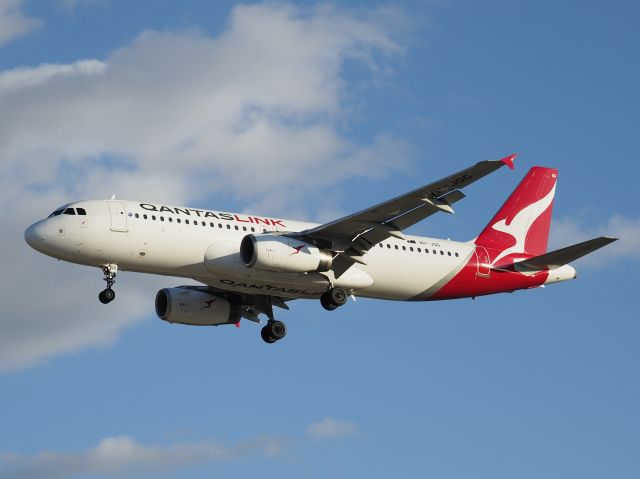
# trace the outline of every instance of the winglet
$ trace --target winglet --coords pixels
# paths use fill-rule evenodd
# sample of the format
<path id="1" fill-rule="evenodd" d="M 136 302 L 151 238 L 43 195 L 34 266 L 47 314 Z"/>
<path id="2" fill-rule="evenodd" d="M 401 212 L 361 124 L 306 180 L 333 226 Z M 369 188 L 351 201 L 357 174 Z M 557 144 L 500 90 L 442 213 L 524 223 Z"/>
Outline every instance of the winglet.
<path id="1" fill-rule="evenodd" d="M 506 157 L 500 160 L 498 161 L 500 161 L 506 165 L 512 170 L 514 170 L 515 164 L 514 166 L 514 161 L 517 155 L 518 154 L 513 154 L 511 155 Z"/>

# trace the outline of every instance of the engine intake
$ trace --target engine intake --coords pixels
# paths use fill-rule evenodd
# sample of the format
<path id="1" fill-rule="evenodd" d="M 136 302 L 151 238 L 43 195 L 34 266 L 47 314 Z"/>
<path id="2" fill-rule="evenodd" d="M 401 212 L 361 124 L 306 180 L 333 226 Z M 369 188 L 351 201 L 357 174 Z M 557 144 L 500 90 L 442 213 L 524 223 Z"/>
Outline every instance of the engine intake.
<path id="1" fill-rule="evenodd" d="M 244 237 L 240 246 L 240 258 L 247 267 L 268 271 L 298 273 L 328 271 L 331 267 L 333 258 L 330 252 L 320 249 L 313 245 L 305 242 L 284 236 L 279 236 L 267 234 L 261 235 L 250 235 Z"/>
<path id="2" fill-rule="evenodd" d="M 211 294 L 207 292 L 184 287 L 162 289 L 156 294 L 155 305 L 156 313 L 160 319 L 173 323 L 203 326 L 217 326 L 223 324 L 236 324 L 240 319 L 240 306 L 225 299 Z"/>

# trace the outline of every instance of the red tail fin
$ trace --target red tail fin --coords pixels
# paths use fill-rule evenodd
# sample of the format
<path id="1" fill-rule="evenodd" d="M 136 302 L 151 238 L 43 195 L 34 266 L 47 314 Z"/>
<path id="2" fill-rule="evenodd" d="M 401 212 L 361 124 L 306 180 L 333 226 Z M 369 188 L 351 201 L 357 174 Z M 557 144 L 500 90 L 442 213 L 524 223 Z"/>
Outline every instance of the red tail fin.
<path id="1" fill-rule="evenodd" d="M 484 247 L 488 250 L 492 265 L 497 266 L 513 261 L 516 257 L 520 258 L 540 255 L 546 252 L 550 224 L 557 177 L 557 170 L 552 168 L 535 167 L 531 169 L 477 238 L 474 244 Z"/>

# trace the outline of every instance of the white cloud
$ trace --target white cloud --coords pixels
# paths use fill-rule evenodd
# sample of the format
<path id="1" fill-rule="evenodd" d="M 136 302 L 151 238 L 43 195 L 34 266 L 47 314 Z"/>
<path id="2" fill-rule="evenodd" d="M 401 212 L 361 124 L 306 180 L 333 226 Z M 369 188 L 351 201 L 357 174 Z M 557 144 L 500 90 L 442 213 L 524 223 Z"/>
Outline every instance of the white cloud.
<path id="1" fill-rule="evenodd" d="M 360 431 L 356 424 L 351 421 L 338 420 L 330 417 L 327 417 L 322 420 L 309 425 L 306 432 L 309 437 L 320 439 L 327 439 L 360 435 Z"/>
<path id="2" fill-rule="evenodd" d="M 66 76 L 70 77 L 90 75 L 95 75 L 105 72 L 106 63 L 95 60 L 83 60 L 70 64 L 48 64 L 42 65 L 36 68 L 16 68 L 11 70 L 0 72 L 0 95 L 6 95 L 17 90 L 32 88 L 52 80 L 57 77 L 60 78 Z"/>
<path id="3" fill-rule="evenodd" d="M 0 0 L 0 46 L 1 46 L 21 36 L 25 35 L 37 27 L 41 23 L 36 19 L 30 17 L 24 13 L 22 8 L 25 0 Z"/>
<path id="4" fill-rule="evenodd" d="M 120 477 L 138 477 L 146 475 L 161 475 L 188 467 L 218 462 L 238 460 L 251 455 L 284 456 L 290 444 L 303 442 L 305 437 L 288 437 L 273 435 L 260 435 L 250 440 L 235 444 L 229 445 L 208 441 L 179 443 L 164 445 L 145 445 L 128 436 L 107 437 L 101 440 L 97 446 L 86 450 L 66 452 L 48 450 L 32 454 L 0 453 L 0 477 L 7 479 L 62 479 L 81 476 Z M 318 422 L 310 424 L 306 431 L 306 437 L 313 439 L 334 439 L 362 434 L 354 423 L 328 417 Z"/>
<path id="5" fill-rule="evenodd" d="M 323 207 L 330 207 L 321 192 L 355 176 L 378 177 L 402 164 L 408 154 L 405 142 L 381 131 L 369 144 L 355 144 L 342 133 L 352 94 L 342 68 L 346 61 L 358 61 L 374 67 L 403 52 L 395 38 L 402 15 L 388 11 L 356 15 L 326 6 L 307 10 L 282 3 L 234 7 L 227 29 L 215 38 L 200 32 L 146 32 L 105 59 L 87 59 L 64 65 L 45 64 L 0 72 L 0 198 L 3 229 L 1 258 L 6 278 L 0 291 L 0 369 L 13 369 L 34 364 L 58 354 L 112 341 L 124 327 L 152 314 L 155 288 L 181 281 L 145 276 L 143 281 L 128 280 L 132 275 L 121 275 L 116 285 L 117 301 L 105 307 L 94 299 L 103 286 L 100 271 L 55 262 L 28 249 L 22 238 L 23 229 L 58 206 L 74 199 L 107 197 L 114 193 L 123 198 L 202 206 L 214 191 L 219 199 L 230 196 L 254 208 L 256 213 L 318 215 L 312 207 L 321 197 Z M 19 2 L 3 2 L 0 12 L 19 11 Z"/>
<path id="6" fill-rule="evenodd" d="M 620 238 L 615 242 L 597 251 L 578 260 L 581 265 L 602 266 L 613 260 L 625 259 L 635 261 L 640 261 L 640 219 L 630 218 L 622 215 L 616 214 L 603 224 L 589 227 L 582 225 L 573 218 L 565 218 L 553 221 L 550 240 L 550 249 L 559 248 L 584 241 L 599 236 L 610 236 Z"/>
<path id="7" fill-rule="evenodd" d="M 104 438 L 95 448 L 77 452 L 67 452 L 45 451 L 31 455 L 23 455 L 7 453 L 0 456 L 0 476 L 6 479 L 61 479 L 79 476 L 124 477 L 137 477 L 148 474 L 161 475 L 173 470 L 191 466 L 223 461 L 236 460 L 253 454 L 276 455 L 282 451 L 285 442 L 282 438 L 267 436 L 263 436 L 247 442 L 230 446 L 221 445 L 210 442 L 184 443 L 165 445 L 144 445 L 127 436 Z"/>

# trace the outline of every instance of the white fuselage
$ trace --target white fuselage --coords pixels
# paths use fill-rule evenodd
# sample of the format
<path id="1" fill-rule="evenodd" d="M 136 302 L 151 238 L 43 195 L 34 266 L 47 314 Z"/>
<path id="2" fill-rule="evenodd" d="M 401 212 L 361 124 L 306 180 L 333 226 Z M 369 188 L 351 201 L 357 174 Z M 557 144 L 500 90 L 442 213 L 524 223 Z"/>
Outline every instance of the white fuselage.
<path id="1" fill-rule="evenodd" d="M 337 279 L 331 273 L 280 273 L 249 268 L 240 260 L 238 252 L 241 241 L 247 234 L 298 232 L 317 226 L 310 223 L 231 213 L 183 208 L 118 200 L 91 200 L 66 205 L 77 214 L 61 213 L 35 223 L 24 233 L 28 243 L 36 249 L 50 256 L 74 263 L 92 266 L 117 265 L 120 270 L 190 278 L 214 287 L 230 291 L 295 298 L 318 298 L 330 285 L 343 288 L 358 296 L 399 300 L 427 299 L 469 262 L 475 251 L 475 244 L 406 235 L 405 240 L 390 238 L 374 246 L 363 257 L 365 264 L 356 264 Z M 77 215 L 78 207 L 87 214 Z"/>

